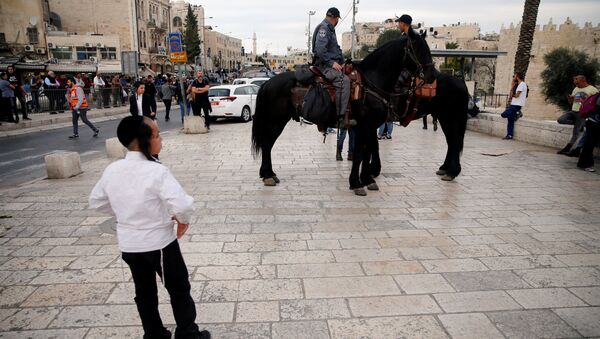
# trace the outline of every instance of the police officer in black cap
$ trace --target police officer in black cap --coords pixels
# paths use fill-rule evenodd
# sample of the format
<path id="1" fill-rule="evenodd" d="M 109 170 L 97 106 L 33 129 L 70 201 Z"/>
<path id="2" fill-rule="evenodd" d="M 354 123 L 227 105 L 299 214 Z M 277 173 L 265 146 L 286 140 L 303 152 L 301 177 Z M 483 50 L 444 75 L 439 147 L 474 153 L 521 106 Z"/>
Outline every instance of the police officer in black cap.
<path id="1" fill-rule="evenodd" d="M 338 23 L 340 18 L 340 13 L 337 8 L 333 7 L 328 9 L 325 18 L 315 29 L 313 36 L 313 43 L 314 65 L 319 67 L 324 76 L 333 83 L 336 89 L 336 107 L 338 116 L 343 116 L 349 101 L 350 91 L 350 80 L 342 71 L 344 60 L 341 48 L 338 43 L 335 31 L 335 27 Z"/>
<path id="2" fill-rule="evenodd" d="M 412 29 L 411 25 L 412 23 L 412 18 L 410 15 L 404 14 L 402 15 L 394 21 L 398 22 L 398 26 L 401 31 L 405 34 L 408 34 L 410 29 Z"/>

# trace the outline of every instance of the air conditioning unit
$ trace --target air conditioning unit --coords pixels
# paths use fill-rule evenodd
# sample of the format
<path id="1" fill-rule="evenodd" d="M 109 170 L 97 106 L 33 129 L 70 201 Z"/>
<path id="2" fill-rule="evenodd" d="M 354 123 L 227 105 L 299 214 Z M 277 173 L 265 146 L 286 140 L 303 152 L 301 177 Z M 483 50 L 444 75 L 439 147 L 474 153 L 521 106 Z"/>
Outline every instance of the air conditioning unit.
<path id="1" fill-rule="evenodd" d="M 46 50 L 43 48 L 37 48 L 36 51 L 37 54 L 46 54 Z"/>
<path id="2" fill-rule="evenodd" d="M 25 47 L 25 51 L 28 52 L 33 52 L 35 51 L 35 47 L 32 45 L 26 45 Z"/>
<path id="3" fill-rule="evenodd" d="M 56 44 L 52 43 L 48 43 L 48 48 L 51 49 L 56 49 Z"/>
<path id="4" fill-rule="evenodd" d="M 101 43 L 99 43 L 95 45 L 97 46 L 95 47 L 100 48 L 104 48 L 105 46 Z"/>
<path id="5" fill-rule="evenodd" d="M 89 59 L 92 63 L 96 63 L 98 62 L 98 58 L 96 57 L 90 57 Z"/>
<path id="6" fill-rule="evenodd" d="M 90 43 L 85 43 L 85 47 L 89 48 L 94 46 Z"/>

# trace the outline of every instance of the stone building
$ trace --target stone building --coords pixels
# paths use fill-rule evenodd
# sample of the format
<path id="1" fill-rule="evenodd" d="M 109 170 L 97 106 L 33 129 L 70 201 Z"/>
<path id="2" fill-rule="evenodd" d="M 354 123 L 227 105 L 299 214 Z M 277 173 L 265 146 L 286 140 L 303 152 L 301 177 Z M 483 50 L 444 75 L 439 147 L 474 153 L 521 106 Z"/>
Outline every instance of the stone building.
<path id="1" fill-rule="evenodd" d="M 541 73 L 546 67 L 543 58 L 545 54 L 559 47 L 564 47 L 579 50 L 594 58 L 600 58 L 600 25 L 593 26 L 592 23 L 585 23 L 582 28 L 567 18 L 565 22 L 558 26 L 550 21 L 541 27 L 538 26 L 534 35 L 530 62 L 525 82 L 529 85 L 530 90 L 526 105 L 523 110 L 526 117 L 543 120 L 554 120 L 560 115 L 561 111 L 558 107 L 547 103 L 541 92 Z M 519 37 L 520 25 L 511 25 L 507 28 L 502 27 L 500 34 L 499 49 L 508 52 L 507 56 L 498 58 L 497 70 L 495 79 L 496 87 L 496 94 L 507 94 L 510 86 L 514 65 L 514 59 Z"/>
<path id="2" fill-rule="evenodd" d="M 198 60 L 187 60 L 190 62 L 196 63 L 203 66 L 208 69 L 206 66 L 210 60 L 206 58 L 205 27 L 205 17 L 204 8 L 200 5 L 191 5 L 192 10 L 196 17 L 198 25 L 198 33 L 200 41 L 200 54 Z M 183 33 L 185 30 L 186 20 L 189 3 L 183 0 L 171 1 L 172 28 L 174 32 L 179 32 Z"/>
<path id="3" fill-rule="evenodd" d="M 79 72 L 94 73 L 98 72 L 103 73 L 122 73 L 121 64 L 121 56 L 120 39 L 118 35 L 76 34 L 70 34 L 64 31 L 49 31 L 47 37 L 48 51 L 51 62 L 47 65 L 47 70 L 51 70 L 57 72 Z"/>
<path id="4" fill-rule="evenodd" d="M 46 39 L 46 31 L 50 21 L 50 13 L 48 5 L 48 0 L 38 0 L 34 1 L 30 0 L 5 0 L 0 2 L 0 71 L 4 71 L 8 65 L 15 65 L 17 70 L 28 71 L 44 70 L 44 66 L 43 62 L 47 60 Z"/>
<path id="5" fill-rule="evenodd" d="M 168 33 L 170 29 L 171 8 L 168 0 L 49 0 L 50 11 L 60 20 L 61 26 L 59 30 L 76 33 L 80 35 L 118 35 L 121 51 L 138 51 L 139 67 L 142 74 L 150 70 L 154 72 L 165 72 L 170 70 L 166 48 Z"/>
<path id="6" fill-rule="evenodd" d="M 210 70 L 223 69 L 231 71 L 240 69 L 243 61 L 242 52 L 242 43 L 241 39 L 229 36 L 211 29 L 206 29 L 204 32 L 206 51 L 207 61 L 207 68 Z"/>

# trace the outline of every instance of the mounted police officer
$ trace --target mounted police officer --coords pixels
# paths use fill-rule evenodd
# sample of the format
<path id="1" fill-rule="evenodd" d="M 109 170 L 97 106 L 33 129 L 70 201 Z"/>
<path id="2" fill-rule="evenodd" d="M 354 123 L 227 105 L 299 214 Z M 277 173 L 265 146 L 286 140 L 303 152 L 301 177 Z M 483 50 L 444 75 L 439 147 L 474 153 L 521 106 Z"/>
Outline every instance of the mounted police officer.
<path id="1" fill-rule="evenodd" d="M 336 39 L 335 27 L 338 23 L 340 18 L 340 13 L 337 8 L 333 7 L 327 10 L 325 19 L 316 27 L 313 36 L 313 51 L 314 57 L 313 64 L 318 67 L 326 78 L 333 83 L 336 90 L 336 108 L 338 116 L 343 116 L 349 101 L 350 93 L 350 79 L 342 72 L 344 60 L 342 51 Z"/>
<path id="2" fill-rule="evenodd" d="M 404 14 L 395 20 L 395 22 L 398 22 L 398 27 L 404 34 L 408 35 L 410 29 L 412 29 L 411 25 L 412 23 L 412 18 L 410 15 Z"/>

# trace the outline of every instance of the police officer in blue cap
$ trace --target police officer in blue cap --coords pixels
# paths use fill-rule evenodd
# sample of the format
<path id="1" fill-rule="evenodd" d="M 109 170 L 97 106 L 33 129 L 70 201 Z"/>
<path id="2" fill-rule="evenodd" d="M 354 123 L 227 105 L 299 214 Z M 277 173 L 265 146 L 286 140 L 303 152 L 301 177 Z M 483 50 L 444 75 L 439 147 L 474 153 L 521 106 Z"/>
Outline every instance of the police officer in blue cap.
<path id="1" fill-rule="evenodd" d="M 336 89 L 336 107 L 338 116 L 343 116 L 349 101 L 350 91 L 350 80 L 342 71 L 344 60 L 342 51 L 336 39 L 335 27 L 338 23 L 340 18 L 340 13 L 337 8 L 333 7 L 327 10 L 326 17 L 315 29 L 313 36 L 313 43 L 314 65 L 319 67 L 319 68 L 326 78 L 332 82 Z"/>

